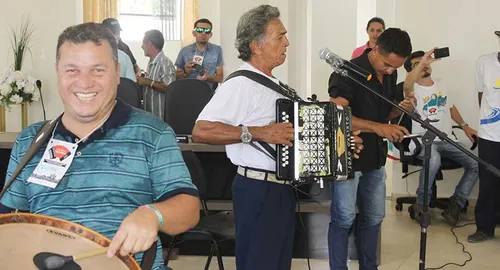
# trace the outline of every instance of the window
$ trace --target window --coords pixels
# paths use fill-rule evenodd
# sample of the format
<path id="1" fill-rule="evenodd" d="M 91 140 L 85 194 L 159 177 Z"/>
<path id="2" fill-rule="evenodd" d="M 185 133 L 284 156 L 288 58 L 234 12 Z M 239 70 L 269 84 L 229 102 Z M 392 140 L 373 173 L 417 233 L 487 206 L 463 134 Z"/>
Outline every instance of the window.
<path id="1" fill-rule="evenodd" d="M 125 40 L 142 41 L 145 32 L 152 29 L 156 29 L 162 32 L 164 35 L 165 40 L 180 40 L 182 27 L 181 25 L 182 19 L 182 0 L 119 0 L 119 21 L 122 29 L 121 38 Z"/>

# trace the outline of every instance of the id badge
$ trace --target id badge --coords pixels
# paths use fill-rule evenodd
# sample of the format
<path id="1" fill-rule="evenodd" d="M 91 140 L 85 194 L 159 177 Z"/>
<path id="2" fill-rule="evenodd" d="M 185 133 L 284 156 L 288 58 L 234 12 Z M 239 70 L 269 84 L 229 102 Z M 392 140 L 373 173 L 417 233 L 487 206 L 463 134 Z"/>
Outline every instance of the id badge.
<path id="1" fill-rule="evenodd" d="M 71 165 L 77 149 L 78 145 L 73 143 L 62 141 L 55 139 L 51 139 L 48 144 L 47 148 L 46 148 L 42 158 L 30 177 L 26 181 L 48 187 L 55 188 L 64 176 Z"/>
<path id="2" fill-rule="evenodd" d="M 201 55 L 194 55 L 193 58 L 193 62 L 195 62 L 197 64 L 202 65 L 203 63 L 204 57 Z"/>

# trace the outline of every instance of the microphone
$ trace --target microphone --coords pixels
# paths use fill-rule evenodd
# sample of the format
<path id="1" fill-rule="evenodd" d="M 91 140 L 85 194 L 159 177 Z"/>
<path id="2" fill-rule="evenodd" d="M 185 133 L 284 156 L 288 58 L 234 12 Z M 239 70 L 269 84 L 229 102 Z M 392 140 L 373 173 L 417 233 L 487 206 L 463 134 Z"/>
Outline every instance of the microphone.
<path id="1" fill-rule="evenodd" d="M 336 72 L 343 76 L 348 76 L 348 72 L 356 73 L 368 81 L 372 79 L 372 74 L 360 67 L 348 61 L 333 53 L 327 48 L 320 49 L 320 59 L 325 60 L 334 70 Z"/>
<path id="2" fill-rule="evenodd" d="M 41 90 L 42 84 L 40 80 L 37 80 L 36 83 L 36 85 L 40 93 L 40 96 L 42 107 L 44 117 L 44 121 L 46 121 L 46 113 L 44 104 L 43 97 Z"/>

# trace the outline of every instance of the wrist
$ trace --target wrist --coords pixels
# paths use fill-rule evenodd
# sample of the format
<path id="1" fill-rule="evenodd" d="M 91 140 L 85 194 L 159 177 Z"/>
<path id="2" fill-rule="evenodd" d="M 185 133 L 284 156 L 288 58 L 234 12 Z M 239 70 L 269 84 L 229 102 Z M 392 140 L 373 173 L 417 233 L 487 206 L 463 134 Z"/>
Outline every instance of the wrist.
<path id="1" fill-rule="evenodd" d="M 248 132 L 252 134 L 252 140 L 255 141 L 265 141 L 262 135 L 262 131 L 263 127 L 248 127 Z"/>
<path id="2" fill-rule="evenodd" d="M 152 80 L 151 79 L 150 87 L 153 88 L 154 82 L 156 81 Z"/>
<path id="3" fill-rule="evenodd" d="M 163 217 L 160 211 L 154 206 L 150 204 L 146 204 L 148 205 L 142 205 L 140 208 L 146 209 L 151 212 L 155 216 L 158 223 L 158 228 L 161 228 L 163 225 Z"/>
<path id="4" fill-rule="evenodd" d="M 469 126 L 467 122 L 464 122 L 458 125 L 462 128 L 466 128 L 464 127 Z"/>

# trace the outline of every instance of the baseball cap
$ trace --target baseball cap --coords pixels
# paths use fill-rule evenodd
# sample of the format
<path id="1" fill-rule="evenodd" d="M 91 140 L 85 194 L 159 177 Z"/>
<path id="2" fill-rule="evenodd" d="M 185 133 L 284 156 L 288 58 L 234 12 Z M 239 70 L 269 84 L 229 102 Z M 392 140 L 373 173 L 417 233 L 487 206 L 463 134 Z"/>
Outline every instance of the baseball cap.
<path id="1" fill-rule="evenodd" d="M 113 18 L 108 18 L 104 20 L 103 20 L 102 24 L 108 28 L 113 32 L 118 32 L 122 30 L 119 23 L 117 19 Z"/>
<path id="2" fill-rule="evenodd" d="M 499 38 L 500 36 L 500 31 L 496 31 L 494 32 Z"/>

